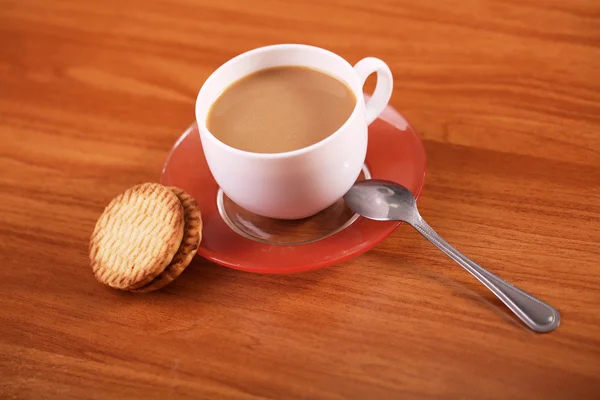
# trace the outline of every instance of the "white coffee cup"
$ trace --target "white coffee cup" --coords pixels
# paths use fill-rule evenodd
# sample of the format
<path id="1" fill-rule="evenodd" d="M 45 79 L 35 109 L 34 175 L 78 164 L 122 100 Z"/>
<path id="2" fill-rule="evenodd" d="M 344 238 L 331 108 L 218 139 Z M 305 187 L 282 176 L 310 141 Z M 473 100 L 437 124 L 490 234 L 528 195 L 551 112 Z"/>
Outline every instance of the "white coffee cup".
<path id="1" fill-rule="evenodd" d="M 341 57 L 322 48 L 297 44 L 282 44 L 258 48 L 239 55 L 225 63 L 211 74 L 199 91 L 195 109 L 197 122 L 206 160 L 216 182 L 227 196 L 238 205 L 258 215 L 281 219 L 299 219 L 313 215 L 329 207 L 346 193 L 358 178 L 366 156 L 368 137 L 368 125 L 375 120 L 388 104 L 393 88 L 392 72 L 383 61 L 371 57 L 362 59 L 354 67 Z M 315 144 L 298 150 L 273 154 L 248 152 L 231 147 L 218 140 L 207 128 L 207 116 L 212 105 L 223 91 L 234 82 L 247 75 L 260 70 L 278 66 L 302 66 L 317 69 L 347 84 L 354 94 L 357 101 L 351 116 L 336 132 Z M 377 73 L 377 82 L 375 92 L 365 105 L 362 89 L 366 78 L 373 73 Z"/>

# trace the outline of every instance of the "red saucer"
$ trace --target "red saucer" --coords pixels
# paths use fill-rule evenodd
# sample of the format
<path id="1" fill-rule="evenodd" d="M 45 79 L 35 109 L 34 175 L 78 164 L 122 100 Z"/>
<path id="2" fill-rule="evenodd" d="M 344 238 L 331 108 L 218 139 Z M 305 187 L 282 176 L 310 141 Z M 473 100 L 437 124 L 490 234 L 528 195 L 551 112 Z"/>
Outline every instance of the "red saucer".
<path id="1" fill-rule="evenodd" d="M 360 217 L 339 232 L 310 243 L 287 245 L 269 244 L 244 237 L 228 226 L 221 216 L 217 204 L 218 187 L 211 174 L 206 163 L 196 123 L 186 130 L 172 148 L 163 167 L 161 182 L 166 185 L 178 186 L 194 196 L 202 212 L 203 226 L 203 238 L 198 254 L 221 265 L 250 272 L 265 273 L 292 273 L 314 269 L 336 264 L 356 256 L 372 248 L 394 231 L 400 222 L 376 222 Z M 384 179 L 398 182 L 410 189 L 418 199 L 424 184 L 426 158 L 423 146 L 417 133 L 394 109 L 388 107 L 379 119 L 369 126 L 369 144 L 366 164 L 373 178 Z M 317 218 L 312 223 L 317 224 L 324 218 Z M 310 221 L 301 223 L 302 227 L 310 225 Z"/>

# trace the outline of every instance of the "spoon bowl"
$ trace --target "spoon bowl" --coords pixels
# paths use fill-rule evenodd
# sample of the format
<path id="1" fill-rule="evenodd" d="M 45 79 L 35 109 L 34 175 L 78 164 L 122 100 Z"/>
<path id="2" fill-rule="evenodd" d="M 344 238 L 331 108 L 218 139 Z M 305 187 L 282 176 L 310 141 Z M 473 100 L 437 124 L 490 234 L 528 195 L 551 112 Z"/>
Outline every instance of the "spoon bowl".
<path id="1" fill-rule="evenodd" d="M 418 215 L 415 197 L 408 189 L 401 185 L 388 181 L 372 179 L 358 182 L 350 189 L 344 197 L 344 199 L 349 208 L 359 215 L 373 220 L 382 221 L 398 220 L 409 222 L 414 220 Z"/>

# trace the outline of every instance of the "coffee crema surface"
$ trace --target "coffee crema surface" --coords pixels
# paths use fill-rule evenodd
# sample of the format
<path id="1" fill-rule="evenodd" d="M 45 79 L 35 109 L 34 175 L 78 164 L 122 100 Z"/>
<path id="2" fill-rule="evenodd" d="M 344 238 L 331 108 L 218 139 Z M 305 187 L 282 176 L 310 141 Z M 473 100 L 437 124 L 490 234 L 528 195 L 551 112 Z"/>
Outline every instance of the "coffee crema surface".
<path id="1" fill-rule="evenodd" d="M 229 146 L 245 151 L 257 153 L 279 153 L 301 149 L 319 142 L 337 131 L 348 119 L 352 113 L 356 104 L 356 99 L 350 88 L 343 82 L 319 70 L 298 66 L 280 66 L 261 70 L 248 75 L 231 84 L 216 100 L 209 111 L 207 119 L 207 128 L 218 139 Z"/>

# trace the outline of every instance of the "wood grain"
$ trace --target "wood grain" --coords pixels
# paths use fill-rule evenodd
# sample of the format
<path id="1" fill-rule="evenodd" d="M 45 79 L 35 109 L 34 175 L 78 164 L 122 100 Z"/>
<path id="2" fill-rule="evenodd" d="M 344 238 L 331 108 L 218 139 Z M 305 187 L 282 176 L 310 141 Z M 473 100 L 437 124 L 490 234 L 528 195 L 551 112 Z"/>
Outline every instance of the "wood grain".
<path id="1" fill-rule="evenodd" d="M 117 398 L 296 399 L 598 399 L 600 395 L 600 13 L 597 0 L 395 0 L 240 1 L 173 0 L 89 1 L 66 0 L 0 0 L 0 398 L 33 399 Z M 143 296 L 103 288 L 92 277 L 87 258 L 87 242 L 96 219 L 111 197 L 135 183 L 157 179 L 167 150 L 192 120 L 195 95 L 211 71 L 234 55 L 257 46 L 283 42 L 301 42 L 326 47 L 353 62 L 370 55 L 385 59 L 396 77 L 393 103 L 422 134 L 428 156 L 428 177 L 420 205 L 423 216 L 451 243 L 496 273 L 558 307 L 564 320 L 557 332 L 538 336 L 524 329 L 483 287 L 405 225 L 372 252 L 334 267 L 293 276 L 262 276 L 228 270 L 197 258 L 178 280 L 161 291 Z"/>

